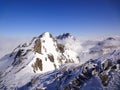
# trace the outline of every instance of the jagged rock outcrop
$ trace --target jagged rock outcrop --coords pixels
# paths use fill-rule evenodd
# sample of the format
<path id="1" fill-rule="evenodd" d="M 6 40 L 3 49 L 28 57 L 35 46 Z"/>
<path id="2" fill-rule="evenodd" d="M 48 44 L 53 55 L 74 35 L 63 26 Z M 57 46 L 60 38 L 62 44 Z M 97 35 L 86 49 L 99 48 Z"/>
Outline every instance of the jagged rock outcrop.
<path id="1" fill-rule="evenodd" d="M 44 70 L 41 68 L 43 68 L 42 64 L 42 60 L 38 58 L 36 58 L 36 62 L 33 64 L 32 65 L 34 73 L 35 72 L 39 69 L 40 71 Z"/>
<path id="2" fill-rule="evenodd" d="M 58 35 L 56 38 L 61 40 L 69 38 L 71 38 L 75 40 L 75 36 L 74 38 L 70 33 L 63 33 L 62 35 Z"/>
<path id="3" fill-rule="evenodd" d="M 116 59 L 120 57 L 118 54 L 120 52 L 119 50 L 115 52 L 114 55 L 111 56 L 111 54 L 105 55 L 102 57 L 96 60 L 90 60 L 85 63 L 81 65 L 77 64 L 76 65 L 72 64 L 73 65 L 67 65 L 63 66 L 57 71 L 55 71 L 49 74 L 45 74 L 45 76 L 49 75 L 49 77 L 45 77 L 47 78 L 43 79 L 48 81 L 46 82 L 41 81 L 41 77 L 43 76 L 38 76 L 37 83 L 35 84 L 39 85 L 36 87 L 34 85 L 32 89 L 37 89 L 39 87 L 39 89 L 44 88 L 46 90 L 57 90 L 55 89 L 62 90 L 78 90 L 95 89 L 110 90 L 114 90 L 112 89 L 118 90 L 120 86 L 119 79 L 120 81 L 120 67 L 119 69 L 120 65 L 118 65 L 118 63 L 119 59 Z M 40 82 L 44 82 L 42 83 L 40 85 Z M 116 78 L 117 78 L 117 80 L 113 79 Z M 107 58 L 109 59 L 104 59 Z M 29 87 L 31 87 L 30 85 Z M 50 77 L 52 78 L 49 78 Z"/>
<path id="4" fill-rule="evenodd" d="M 41 52 L 41 41 L 42 40 L 38 39 L 35 41 L 34 50 L 34 51 L 40 54 Z"/>

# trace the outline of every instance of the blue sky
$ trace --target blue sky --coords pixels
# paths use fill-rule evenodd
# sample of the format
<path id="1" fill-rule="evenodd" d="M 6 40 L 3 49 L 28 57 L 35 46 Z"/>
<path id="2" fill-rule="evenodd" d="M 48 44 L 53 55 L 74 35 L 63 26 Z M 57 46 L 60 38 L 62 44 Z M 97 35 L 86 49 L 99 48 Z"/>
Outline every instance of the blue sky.
<path id="1" fill-rule="evenodd" d="M 40 34 L 47 31 L 55 35 L 61 34 L 65 32 L 69 32 L 73 34 L 74 35 L 85 36 L 85 37 L 89 36 L 93 36 L 112 35 L 120 35 L 120 0 L 0 0 L 0 36 L 19 37 L 32 37 Z"/>

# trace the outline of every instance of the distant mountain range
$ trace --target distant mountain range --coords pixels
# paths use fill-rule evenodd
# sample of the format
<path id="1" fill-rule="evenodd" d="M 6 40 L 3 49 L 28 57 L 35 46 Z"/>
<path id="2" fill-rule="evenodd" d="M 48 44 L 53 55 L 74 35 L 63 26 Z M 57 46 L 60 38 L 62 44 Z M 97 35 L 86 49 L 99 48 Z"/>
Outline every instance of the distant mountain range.
<path id="1" fill-rule="evenodd" d="M 26 43 L 24 43 L 16 47 L 11 53 L 7 54 L 3 57 L 0 60 L 0 90 L 119 90 L 120 86 L 120 37 L 108 37 L 108 38 L 101 41 L 87 41 L 81 42 L 80 40 L 73 36 L 69 33 L 64 33 L 63 35 L 59 35 L 55 37 L 54 37 L 48 32 L 46 32 L 37 37 L 34 37 L 30 42 Z"/>

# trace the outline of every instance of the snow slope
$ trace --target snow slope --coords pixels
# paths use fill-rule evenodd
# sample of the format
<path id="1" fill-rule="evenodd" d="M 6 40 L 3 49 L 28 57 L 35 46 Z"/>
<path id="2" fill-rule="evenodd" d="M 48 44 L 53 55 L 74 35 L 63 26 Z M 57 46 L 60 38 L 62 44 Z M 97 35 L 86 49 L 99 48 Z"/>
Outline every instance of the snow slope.
<path id="1" fill-rule="evenodd" d="M 119 90 L 120 86 L 120 48 L 119 50 L 115 50 L 117 51 L 113 53 L 110 53 L 103 55 L 104 56 L 100 58 L 95 60 L 90 60 L 83 64 L 82 65 L 78 64 L 67 64 L 63 66 L 61 66 L 59 70 L 54 71 L 42 74 L 43 75 L 37 75 L 32 78 L 30 82 L 23 86 L 17 89 L 21 90 L 25 89 L 34 90 Z"/>

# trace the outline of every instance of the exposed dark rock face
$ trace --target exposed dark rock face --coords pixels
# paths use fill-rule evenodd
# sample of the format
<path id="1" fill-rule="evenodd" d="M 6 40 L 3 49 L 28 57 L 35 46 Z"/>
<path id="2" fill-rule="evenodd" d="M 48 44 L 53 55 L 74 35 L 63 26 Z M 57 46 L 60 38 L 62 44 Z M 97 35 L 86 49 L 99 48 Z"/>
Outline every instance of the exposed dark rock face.
<path id="1" fill-rule="evenodd" d="M 116 67 L 118 66 L 114 65 L 110 68 L 114 70 L 118 68 Z"/>
<path id="2" fill-rule="evenodd" d="M 41 40 L 39 39 L 38 38 L 35 42 L 34 51 L 38 53 L 41 53 Z"/>
<path id="3" fill-rule="evenodd" d="M 20 48 L 20 45 L 18 45 L 12 52 L 10 55 L 11 58 L 14 54 L 16 49 Z"/>
<path id="4" fill-rule="evenodd" d="M 63 53 L 64 53 L 64 45 L 63 45 L 59 43 L 57 43 L 57 46 L 60 52 Z"/>
<path id="5" fill-rule="evenodd" d="M 55 71 L 57 69 L 56 64 L 54 64 Z"/>
<path id="6" fill-rule="evenodd" d="M 95 76 L 98 76 L 101 81 L 101 84 L 105 87 L 107 87 L 109 83 L 109 81 L 115 76 L 112 76 L 112 78 L 110 73 L 116 71 L 114 70 L 118 67 L 115 65 L 113 64 L 115 63 L 111 63 L 110 60 L 107 60 L 103 63 L 105 64 L 104 66 L 102 62 L 100 66 L 100 64 L 95 62 L 91 62 L 91 65 L 94 64 L 93 67 L 90 68 L 88 63 L 90 62 L 85 62 L 87 63 L 82 65 L 83 70 L 82 68 L 82 73 L 81 73 L 74 77 L 75 78 L 71 81 L 70 82 L 69 84 L 65 86 L 63 90 L 68 90 L 66 89 L 71 90 L 71 89 L 74 90 L 80 90 L 80 89 L 84 83 L 86 83 L 90 79 Z M 66 72 L 66 68 L 64 69 L 63 67 L 63 72 L 65 73 Z M 72 72 L 73 74 L 73 71 Z M 96 73 L 93 73 L 94 72 Z"/>
<path id="7" fill-rule="evenodd" d="M 48 57 L 51 62 L 54 62 L 54 56 L 52 54 L 48 54 Z"/>
<path id="8" fill-rule="evenodd" d="M 117 63 L 120 64 L 120 59 L 119 60 L 118 58 Z"/>
<path id="9" fill-rule="evenodd" d="M 101 65 L 103 65 L 103 69 L 106 70 L 110 67 L 111 63 L 109 60 L 107 60 Z"/>
<path id="10" fill-rule="evenodd" d="M 41 72 L 43 70 L 42 61 L 41 59 L 37 58 L 36 57 L 36 61 L 33 65 L 32 63 L 33 71 L 35 72 L 39 69 Z"/>
<path id="11" fill-rule="evenodd" d="M 12 64 L 12 65 L 16 65 L 22 62 L 20 59 L 20 57 L 21 57 L 24 50 L 22 49 L 18 50 L 18 51 L 15 56 L 14 59 L 13 63 Z M 18 59 L 18 60 L 17 61 L 17 59 Z"/>
<path id="12" fill-rule="evenodd" d="M 67 63 L 74 63 L 73 59 L 68 59 L 64 62 Z"/>
<path id="13" fill-rule="evenodd" d="M 107 38 L 107 40 L 114 40 L 116 39 L 112 37 L 108 37 L 110 38 Z"/>
<path id="14" fill-rule="evenodd" d="M 109 75 L 103 74 L 104 73 L 99 73 L 98 77 L 99 76 L 101 80 L 101 83 L 104 85 L 102 86 L 107 86 L 109 78 Z"/>
<path id="15" fill-rule="evenodd" d="M 65 39 L 69 37 L 71 37 L 73 36 L 69 33 L 65 33 L 56 37 L 58 38 L 56 39 L 62 39 L 60 40 Z"/>
<path id="16" fill-rule="evenodd" d="M 23 50 L 20 49 L 17 53 L 14 59 L 15 59 L 21 56 L 23 51 Z"/>

